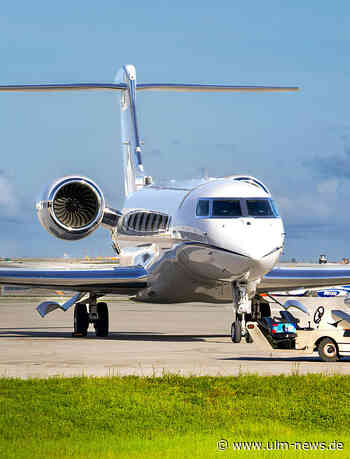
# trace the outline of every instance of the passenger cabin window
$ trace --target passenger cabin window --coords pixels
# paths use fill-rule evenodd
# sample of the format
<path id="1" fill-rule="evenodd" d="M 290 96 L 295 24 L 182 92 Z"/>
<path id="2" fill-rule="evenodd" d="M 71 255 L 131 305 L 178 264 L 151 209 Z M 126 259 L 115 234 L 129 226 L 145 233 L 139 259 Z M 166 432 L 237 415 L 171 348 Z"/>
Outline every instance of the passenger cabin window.
<path id="1" fill-rule="evenodd" d="M 239 200 L 220 200 L 214 199 L 213 202 L 212 216 L 215 217 L 240 217 L 242 216 L 242 212 Z"/>
<path id="2" fill-rule="evenodd" d="M 196 212 L 196 216 L 203 216 L 201 217 L 209 216 L 209 200 L 199 200 L 197 204 Z"/>
<path id="3" fill-rule="evenodd" d="M 274 217 L 274 213 L 269 200 L 267 199 L 255 199 L 257 200 L 251 199 L 247 199 L 246 204 L 247 202 L 248 216 L 255 217 Z"/>

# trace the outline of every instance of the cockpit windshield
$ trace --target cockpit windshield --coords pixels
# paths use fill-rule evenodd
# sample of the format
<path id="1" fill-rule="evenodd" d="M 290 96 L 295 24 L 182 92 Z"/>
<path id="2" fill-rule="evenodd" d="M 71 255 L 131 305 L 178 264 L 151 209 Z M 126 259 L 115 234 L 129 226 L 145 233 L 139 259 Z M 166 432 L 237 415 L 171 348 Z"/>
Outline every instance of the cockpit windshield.
<path id="1" fill-rule="evenodd" d="M 248 213 L 248 216 L 255 217 L 273 217 L 273 211 L 270 203 L 268 199 L 247 199 L 246 201 Z"/>
<path id="2" fill-rule="evenodd" d="M 275 204 L 271 198 L 202 198 L 198 200 L 196 207 L 196 217 L 217 218 L 237 218 L 241 217 L 260 218 L 278 218 L 279 214 L 275 205 Z"/>
<path id="3" fill-rule="evenodd" d="M 212 216 L 215 217 L 238 217 L 242 216 L 242 212 L 239 200 L 221 200 L 215 199 L 213 201 Z"/>

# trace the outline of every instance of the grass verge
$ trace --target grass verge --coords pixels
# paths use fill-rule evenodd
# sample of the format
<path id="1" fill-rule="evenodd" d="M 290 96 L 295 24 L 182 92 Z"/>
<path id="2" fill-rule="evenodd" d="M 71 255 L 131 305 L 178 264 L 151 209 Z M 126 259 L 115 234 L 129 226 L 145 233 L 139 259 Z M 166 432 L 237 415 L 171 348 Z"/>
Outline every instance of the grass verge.
<path id="1" fill-rule="evenodd" d="M 133 377 L 87 378 L 54 378 L 39 380 L 0 379 L 0 458 L 82 457 L 125 458 L 142 458 L 163 457 L 167 458 L 254 457 L 350 457 L 350 376 L 325 376 L 320 375 L 264 377 L 252 375 L 244 375 L 237 377 L 184 377 L 165 374 L 162 378 Z M 261 450 L 234 450 L 231 443 L 240 441 L 251 442 L 263 442 Z M 217 440 L 228 440 L 228 447 L 224 452 L 218 449 Z M 324 442 L 323 451 L 302 442 Z M 276 443 L 274 442 L 299 442 L 297 448 Z M 333 441 L 344 443 L 342 450 L 334 451 L 337 444 Z"/>

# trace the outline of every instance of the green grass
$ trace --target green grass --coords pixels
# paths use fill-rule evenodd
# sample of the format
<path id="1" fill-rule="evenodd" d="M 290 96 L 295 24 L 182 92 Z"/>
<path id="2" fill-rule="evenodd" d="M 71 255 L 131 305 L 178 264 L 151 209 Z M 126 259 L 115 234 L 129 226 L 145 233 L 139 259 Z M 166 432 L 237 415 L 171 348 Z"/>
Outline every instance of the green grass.
<path id="1" fill-rule="evenodd" d="M 0 379 L 0 458 L 75 457 L 131 458 L 242 457 L 350 457 L 350 376 L 324 376 L 320 375 L 264 377 L 245 375 L 237 377 L 185 377 L 166 375 L 160 378 L 121 377 L 99 378 L 54 378 L 39 380 Z M 235 452 L 231 447 L 224 452 L 217 449 L 216 442 L 222 438 L 231 441 L 323 441 L 327 444 L 335 439 L 344 443 L 344 451 L 284 451 Z"/>

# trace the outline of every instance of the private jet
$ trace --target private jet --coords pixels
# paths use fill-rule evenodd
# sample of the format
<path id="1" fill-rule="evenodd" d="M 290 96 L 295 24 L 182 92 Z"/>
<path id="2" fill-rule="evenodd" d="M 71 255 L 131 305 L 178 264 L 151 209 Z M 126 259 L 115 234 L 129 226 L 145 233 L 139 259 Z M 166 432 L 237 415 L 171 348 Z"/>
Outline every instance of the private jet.
<path id="1" fill-rule="evenodd" d="M 270 305 L 261 294 L 265 292 L 350 284 L 350 270 L 344 267 L 280 268 L 277 264 L 284 246 L 285 230 L 275 202 L 265 184 L 250 175 L 237 175 L 205 180 L 197 186 L 160 186 L 144 168 L 136 107 L 136 92 L 141 91 L 239 92 L 297 91 L 297 87 L 159 83 L 137 83 L 135 67 L 127 64 L 118 73 L 113 83 L 1 85 L 0 91 L 91 91 L 102 90 L 120 93 L 121 130 L 125 199 L 123 208 L 118 210 L 106 204 L 102 189 L 92 180 L 77 174 L 56 179 L 46 189 L 36 205 L 37 215 L 42 226 L 55 237 L 69 241 L 82 239 L 101 227 L 109 231 L 113 247 L 121 262 L 113 267 L 72 267 L 68 269 L 52 265 L 52 269 L 0 268 L 0 284 L 50 289 L 75 292 L 74 296 L 63 304 L 51 301 L 42 302 L 37 308 L 42 317 L 59 308 L 65 312 L 74 305 L 74 336 L 85 336 L 91 323 L 97 336 L 107 336 L 109 332 L 109 315 L 107 303 L 99 300 L 106 295 L 131 295 L 138 301 L 163 303 L 188 302 L 231 303 L 233 312 L 231 332 L 232 341 L 238 343 L 243 339 L 250 340 L 245 323 L 270 315 Z"/>

